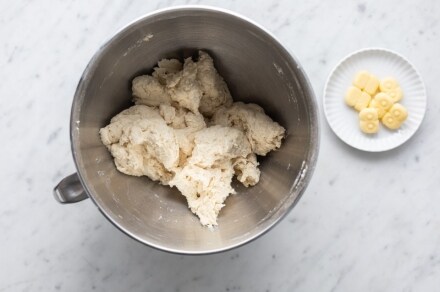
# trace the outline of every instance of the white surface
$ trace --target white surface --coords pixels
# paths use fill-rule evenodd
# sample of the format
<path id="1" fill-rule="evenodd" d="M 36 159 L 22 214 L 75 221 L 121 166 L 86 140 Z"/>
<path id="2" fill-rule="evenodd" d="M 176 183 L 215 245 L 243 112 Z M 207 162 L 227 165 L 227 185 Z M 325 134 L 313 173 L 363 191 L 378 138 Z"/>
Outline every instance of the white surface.
<path id="1" fill-rule="evenodd" d="M 0 291 L 295 291 L 436 291 L 440 285 L 440 205 L 438 165 L 440 160 L 440 100 L 437 96 L 440 72 L 438 57 L 440 50 L 439 26 L 440 2 L 435 0 L 418 1 L 414 0 L 359 2 L 337 0 L 333 1 L 201 1 L 237 11 L 253 19 L 269 29 L 298 57 L 309 76 L 318 98 L 321 112 L 321 150 L 316 172 L 308 189 L 295 209 L 274 229 L 261 238 L 243 247 L 221 254 L 193 257 L 168 254 L 148 248 L 128 238 L 112 226 L 89 201 L 67 206 L 58 205 L 52 197 L 52 187 L 63 177 L 74 172 L 68 136 L 71 99 L 80 76 L 92 55 L 104 41 L 123 25 L 144 13 L 184 1 L 102 1 L 0 1 L 0 105 L 1 143 L 0 192 L 2 196 L 0 207 Z M 382 153 L 368 153 L 356 150 L 342 142 L 329 128 L 322 113 L 322 93 L 326 78 L 338 61 L 349 53 L 365 47 L 386 47 L 407 57 L 421 73 L 426 85 L 429 106 L 421 127 L 409 141 L 395 150 Z"/>
<path id="2" fill-rule="evenodd" d="M 421 77 L 415 68 L 402 56 L 397 53 L 382 48 L 372 48 L 357 51 L 343 59 L 330 74 L 324 89 L 323 105 L 326 118 L 335 134 L 348 144 L 357 149 L 374 152 L 386 151 L 399 146 L 413 136 L 421 124 L 426 110 L 426 91 Z M 377 134 L 364 134 L 359 127 L 359 113 L 345 104 L 344 97 L 347 90 L 351 85 L 355 75 L 361 70 L 366 70 L 380 79 L 390 77 L 395 77 L 403 91 L 404 97 L 398 102 L 408 109 L 409 115 L 407 119 L 398 130 L 389 130 L 381 123 Z"/>

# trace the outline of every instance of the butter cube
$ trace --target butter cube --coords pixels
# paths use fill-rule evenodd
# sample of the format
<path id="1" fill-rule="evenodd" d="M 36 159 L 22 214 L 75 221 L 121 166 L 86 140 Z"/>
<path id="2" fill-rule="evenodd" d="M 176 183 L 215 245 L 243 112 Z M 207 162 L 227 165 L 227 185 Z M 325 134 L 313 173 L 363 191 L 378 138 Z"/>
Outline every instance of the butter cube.
<path id="1" fill-rule="evenodd" d="M 368 134 L 372 134 L 377 133 L 379 129 L 379 125 L 378 110 L 375 108 L 365 108 L 360 111 L 359 116 L 360 123 L 359 123 L 361 131 Z"/>
<path id="2" fill-rule="evenodd" d="M 395 117 L 397 119 L 402 122 L 406 120 L 408 116 L 408 112 L 406 108 L 402 105 L 398 103 L 394 104 L 393 105 L 388 112 L 389 113 Z"/>
<path id="3" fill-rule="evenodd" d="M 346 104 L 352 107 L 354 107 L 359 99 L 362 93 L 362 92 L 359 88 L 352 86 L 350 86 L 347 91 L 345 96 L 345 100 Z"/>
<path id="4" fill-rule="evenodd" d="M 366 92 L 362 92 L 355 106 L 353 107 L 358 111 L 364 110 L 363 109 L 368 107 L 371 100 L 371 96 L 367 93 Z"/>
<path id="5" fill-rule="evenodd" d="M 353 81 L 353 85 L 360 89 L 364 89 L 367 84 L 367 83 L 370 78 L 370 74 L 366 71 L 359 71 L 356 75 Z"/>
<path id="6" fill-rule="evenodd" d="M 374 121 L 379 119 L 378 114 L 378 110 L 375 108 L 366 108 L 362 110 L 361 110 L 359 114 L 359 119 L 362 121 Z"/>
<path id="7" fill-rule="evenodd" d="M 393 77 L 387 77 L 382 80 L 381 81 L 379 87 L 381 92 L 385 92 L 386 93 L 391 97 L 394 103 L 395 103 L 401 100 L 403 96 L 403 92 L 398 83 Z"/>
<path id="8" fill-rule="evenodd" d="M 402 122 L 399 121 L 389 113 L 386 113 L 381 120 L 384 125 L 388 128 L 393 130 L 397 129 L 401 126 Z"/>
<path id="9" fill-rule="evenodd" d="M 357 88 L 358 87 L 351 86 L 347 91 L 345 96 L 345 100 L 346 104 L 350 106 L 355 108 L 358 112 L 364 108 L 368 107 L 369 104 L 371 99 L 371 96 Z"/>
<path id="10" fill-rule="evenodd" d="M 367 71 L 363 70 L 358 72 L 352 82 L 353 86 L 349 87 L 344 98 L 347 105 L 359 111 L 359 123 L 361 131 L 368 134 L 378 133 L 380 121 L 390 129 L 398 129 L 407 118 L 408 112 L 405 107 L 398 103 L 403 97 L 403 92 L 396 79 L 392 77 L 386 77 L 380 81 L 375 75 L 371 74 Z"/>
<path id="11" fill-rule="evenodd" d="M 376 108 L 378 110 L 378 114 L 379 118 L 382 118 L 385 114 L 391 107 L 393 105 L 393 101 L 389 95 L 381 92 L 381 93 L 376 94 L 376 95 L 371 101 L 369 106 L 372 108 Z"/>
<path id="12" fill-rule="evenodd" d="M 397 88 L 390 90 L 387 92 L 386 92 L 392 99 L 394 103 L 398 102 L 399 101 L 403 98 L 403 92 L 400 87 L 397 87 Z"/>
<path id="13" fill-rule="evenodd" d="M 399 87 L 399 85 L 397 81 L 392 77 L 386 77 L 380 81 L 380 86 L 379 84 L 380 91 L 384 92 L 388 92 Z"/>
<path id="14" fill-rule="evenodd" d="M 364 133 L 371 134 L 377 133 L 379 129 L 379 120 L 375 121 L 360 121 L 360 128 Z"/>
<path id="15" fill-rule="evenodd" d="M 369 78 L 364 88 L 364 91 L 371 95 L 375 94 L 377 90 L 379 87 L 379 79 L 375 76 L 370 74 Z"/>
<path id="16" fill-rule="evenodd" d="M 406 108 L 402 105 L 397 103 L 393 105 L 387 113 L 383 116 L 382 121 L 383 124 L 390 129 L 398 129 L 407 118 L 408 117 L 408 113 Z"/>

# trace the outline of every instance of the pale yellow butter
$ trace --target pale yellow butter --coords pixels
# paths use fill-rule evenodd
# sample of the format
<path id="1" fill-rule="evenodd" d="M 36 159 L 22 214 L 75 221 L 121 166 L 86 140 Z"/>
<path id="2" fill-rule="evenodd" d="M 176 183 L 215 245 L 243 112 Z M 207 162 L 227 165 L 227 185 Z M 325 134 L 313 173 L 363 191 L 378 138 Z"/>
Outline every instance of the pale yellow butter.
<path id="1" fill-rule="evenodd" d="M 355 106 L 360 97 L 362 93 L 362 89 L 361 91 L 358 87 L 352 86 L 350 86 L 347 91 L 345 96 L 345 100 L 346 104 L 352 107 L 356 107 Z"/>
<path id="2" fill-rule="evenodd" d="M 364 88 L 364 91 L 369 94 L 371 95 L 375 94 L 377 90 L 379 87 L 379 81 L 377 77 L 373 75 L 370 74 L 369 78 Z"/>
<path id="3" fill-rule="evenodd" d="M 382 79 L 380 83 L 380 91 L 385 92 L 387 92 L 396 88 L 400 86 L 399 85 L 397 81 L 392 77 L 385 77 L 387 78 Z"/>
<path id="4" fill-rule="evenodd" d="M 353 81 L 353 85 L 362 90 L 363 89 L 364 89 L 367 84 L 367 83 L 370 78 L 370 73 L 366 71 L 359 71 L 356 75 Z"/>
<path id="5" fill-rule="evenodd" d="M 345 96 L 345 100 L 347 104 L 348 105 L 355 108 L 358 112 L 359 111 L 365 108 L 369 105 L 371 98 L 371 96 L 358 88 L 353 86 L 351 86 L 347 91 Z"/>
<path id="6" fill-rule="evenodd" d="M 374 75 L 364 70 L 358 72 L 352 82 L 353 86 L 349 87 L 346 92 L 345 99 L 346 104 L 359 111 L 359 119 L 360 129 L 365 133 L 370 134 L 377 133 L 379 129 L 379 124 L 380 120 L 388 129 L 398 129 L 407 118 L 408 112 L 406 108 L 402 105 L 397 103 L 403 98 L 403 92 L 399 84 L 395 78 L 389 77 L 380 80 Z"/>
<path id="7" fill-rule="evenodd" d="M 386 112 L 390 109 L 393 104 L 393 102 L 391 98 L 388 94 L 382 92 L 377 94 L 376 95 L 371 101 L 369 107 L 377 109 L 379 118 L 382 118 Z"/>
<path id="8" fill-rule="evenodd" d="M 397 81 L 393 78 L 391 77 L 387 77 L 382 80 L 381 81 L 379 87 L 381 92 L 384 92 L 388 94 L 392 99 L 394 103 L 398 102 L 399 101 L 403 98 L 403 92 Z"/>
<path id="9" fill-rule="evenodd" d="M 378 112 L 376 108 L 365 108 L 360 111 L 359 116 L 360 124 L 360 128 L 364 133 L 371 134 L 377 133 L 379 129 L 379 121 Z"/>
<path id="10" fill-rule="evenodd" d="M 363 109 L 368 107 L 371 100 L 371 96 L 367 93 L 366 92 L 362 92 L 360 97 L 359 97 L 358 101 L 355 106 L 354 108 L 358 111 L 360 111 Z"/>
<path id="11" fill-rule="evenodd" d="M 386 92 L 392 99 L 394 103 L 398 102 L 399 101 L 403 98 L 403 93 L 400 87 L 398 87 L 394 89 L 387 92 Z"/>
<path id="12" fill-rule="evenodd" d="M 392 129 L 398 129 L 407 118 L 408 116 L 408 112 L 406 108 L 402 105 L 398 103 L 394 104 L 393 104 L 389 111 L 385 113 L 382 119 L 382 122 L 387 128 Z"/>

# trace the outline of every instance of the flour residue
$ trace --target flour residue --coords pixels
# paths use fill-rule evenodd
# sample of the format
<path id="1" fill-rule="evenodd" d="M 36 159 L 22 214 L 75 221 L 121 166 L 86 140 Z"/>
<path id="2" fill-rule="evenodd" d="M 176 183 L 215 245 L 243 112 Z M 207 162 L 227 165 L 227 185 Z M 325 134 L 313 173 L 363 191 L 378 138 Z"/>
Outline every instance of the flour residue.
<path id="1" fill-rule="evenodd" d="M 273 64 L 273 65 L 277 71 L 280 76 L 283 75 L 284 75 L 284 73 L 282 69 L 278 64 L 274 63 Z"/>

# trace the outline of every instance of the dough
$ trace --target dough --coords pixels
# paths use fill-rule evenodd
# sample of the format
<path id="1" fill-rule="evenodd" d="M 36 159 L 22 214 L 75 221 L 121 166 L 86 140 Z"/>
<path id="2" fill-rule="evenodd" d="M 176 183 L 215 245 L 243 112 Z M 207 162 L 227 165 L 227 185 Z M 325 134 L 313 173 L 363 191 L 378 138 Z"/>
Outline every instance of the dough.
<path id="1" fill-rule="evenodd" d="M 202 114 L 208 117 L 212 116 L 221 105 L 230 106 L 232 103 L 232 98 L 230 94 L 229 90 L 223 78 L 219 75 L 214 67 L 213 60 L 206 52 L 200 51 L 199 54 L 198 69 L 197 76 L 203 93 L 199 109 Z"/>
<path id="2" fill-rule="evenodd" d="M 202 225 L 212 226 L 217 224 L 217 217 L 220 210 L 224 205 L 224 202 L 228 195 L 235 192 L 231 185 L 233 173 L 230 169 L 223 170 L 219 168 L 204 168 L 191 164 L 187 164 L 182 170 L 177 173 L 171 183 L 172 186 L 176 186 L 179 190 L 187 199 L 188 205 L 192 212 L 198 216 Z"/>
<path id="3" fill-rule="evenodd" d="M 155 77 L 143 75 L 135 78 L 132 83 L 132 89 L 134 102 L 137 104 L 141 104 L 151 106 L 157 106 L 161 104 L 168 104 L 171 102 L 171 98 L 164 85 L 161 84 Z"/>
<path id="4" fill-rule="evenodd" d="M 114 159 L 117 169 L 125 174 L 137 176 L 146 176 L 165 185 L 174 186 L 186 197 L 189 208 L 199 217 L 201 224 L 209 226 L 217 225 L 217 217 L 227 197 L 235 192 L 231 185 L 234 174 L 245 187 L 254 185 L 259 182 L 260 172 L 256 155 L 264 155 L 280 147 L 285 129 L 268 117 L 260 106 L 255 104 L 233 103 L 231 95 L 225 82 L 216 70 L 212 59 L 207 53 L 200 51 L 198 61 L 188 58 L 182 63 L 175 59 L 164 59 L 159 62 L 152 75 L 145 75 L 134 78 L 132 83 L 133 99 L 135 105 L 113 117 L 108 125 L 100 130 L 101 140 L 106 145 Z"/>
<path id="5" fill-rule="evenodd" d="M 181 71 L 183 67 L 182 63 L 178 60 L 176 59 L 164 59 L 158 62 L 158 67 L 155 67 L 152 76 L 156 78 L 162 84 L 166 84 L 167 79 L 171 78 L 173 75 Z"/>
<path id="6" fill-rule="evenodd" d="M 112 119 L 109 125 L 100 130 L 101 140 L 108 148 L 115 159 L 115 163 L 118 170 L 126 174 L 137 176 L 145 175 L 149 177 L 153 180 L 159 181 L 163 184 L 167 184 L 174 174 L 172 172 L 178 164 L 179 160 L 179 149 L 176 136 L 171 128 L 167 126 L 164 120 L 156 110 L 147 106 L 141 105 L 135 105 L 128 109 L 121 112 Z"/>
<path id="7" fill-rule="evenodd" d="M 184 65 L 183 70 L 177 73 L 173 74 L 170 78 L 166 79 L 166 85 L 167 89 L 170 94 L 173 101 L 178 103 L 179 106 L 190 110 L 194 113 L 198 113 L 198 110 L 202 96 L 202 92 L 201 88 L 200 83 L 197 78 L 197 64 L 193 62 L 191 58 L 186 58 Z"/>
<path id="8" fill-rule="evenodd" d="M 258 183 L 260 176 L 260 171 L 258 168 L 259 162 L 258 164 L 256 156 L 254 153 L 250 153 L 246 158 L 240 157 L 233 159 L 234 174 L 237 176 L 238 181 L 240 181 L 243 185 L 247 187 L 252 186 Z"/>
<path id="9" fill-rule="evenodd" d="M 216 225 L 216 219 L 220 210 L 224 205 L 224 201 L 228 195 L 235 192 L 231 185 L 234 169 L 233 160 L 237 158 L 241 158 L 245 159 L 251 152 L 251 147 L 245 135 L 237 129 L 219 126 L 213 126 L 201 130 L 195 134 L 194 143 L 194 148 L 191 155 L 186 164 L 169 183 L 172 186 L 176 186 L 187 199 L 189 207 L 195 214 L 199 216 L 200 220 L 203 225 Z"/>
<path id="10" fill-rule="evenodd" d="M 213 119 L 214 124 L 237 128 L 243 131 L 246 135 L 251 145 L 253 152 L 258 155 L 265 156 L 267 153 L 280 147 L 282 138 L 284 137 L 285 129 L 266 115 L 261 107 L 255 104 L 247 104 L 240 102 L 235 102 L 230 108 L 222 107 L 214 114 Z"/>

